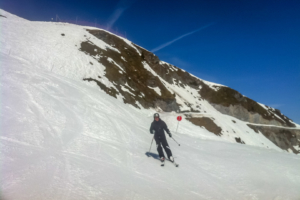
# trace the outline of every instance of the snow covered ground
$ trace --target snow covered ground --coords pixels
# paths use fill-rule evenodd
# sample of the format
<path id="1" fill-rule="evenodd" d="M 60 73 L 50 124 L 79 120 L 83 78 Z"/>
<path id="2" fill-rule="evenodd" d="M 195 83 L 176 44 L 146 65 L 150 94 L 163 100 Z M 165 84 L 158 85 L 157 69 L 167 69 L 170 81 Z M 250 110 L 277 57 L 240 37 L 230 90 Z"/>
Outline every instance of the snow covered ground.
<path id="1" fill-rule="evenodd" d="M 178 146 L 170 137 L 168 141 L 176 161 L 181 165 L 177 168 L 168 162 L 162 167 L 156 157 L 156 151 L 154 143 L 151 150 L 153 157 L 146 157 L 152 138 L 148 131 L 155 110 L 140 110 L 128 105 L 106 94 L 95 84 L 82 81 L 80 74 L 93 73 L 102 67 L 95 64 L 93 69 L 83 68 L 84 64 L 90 62 L 89 58 L 77 51 L 76 42 L 81 40 L 70 40 L 75 37 L 84 38 L 84 29 L 74 25 L 35 22 L 29 22 L 13 16 L 16 20 L 8 22 L 5 18 L 0 19 L 2 30 L 12 30 L 9 34 L 1 32 L 0 73 L 1 94 L 0 153 L 0 200 L 41 200 L 106 199 L 277 199 L 300 199 L 300 156 L 282 151 L 261 134 L 251 134 L 252 130 L 243 122 L 229 116 L 222 115 L 206 105 L 207 113 L 202 115 L 218 118 L 219 126 L 225 128 L 232 127 L 237 137 L 242 135 L 247 145 L 232 143 L 232 137 L 219 137 L 202 128 L 195 126 L 184 118 L 176 133 L 176 113 L 161 113 L 162 119 L 166 122 L 174 137 L 182 146 Z M 43 33 L 32 36 L 32 46 L 27 48 L 22 41 L 28 39 L 30 29 L 38 29 Z M 75 34 L 61 44 L 64 39 L 60 34 Z M 95 40 L 104 48 L 114 48 Z M 68 56 L 72 58 L 70 63 L 64 60 Z M 12 15 L 2 11 L 0 14 L 8 16 Z M 12 26 L 24 27 L 23 31 Z M 12 35 L 18 33 L 18 38 Z M 25 25 L 31 28 L 24 29 Z M 53 45 L 58 48 L 53 50 Z"/>
<path id="2" fill-rule="evenodd" d="M 116 99 L 107 95 L 96 87 L 55 74 L 50 71 L 41 69 L 24 61 L 1 53 L 1 134 L 0 138 L 1 150 L 1 199 L 27 200 L 40 199 L 174 199 L 300 199 L 300 176 L 299 172 L 300 160 L 299 156 L 274 150 L 226 142 L 205 130 L 193 125 L 184 119 L 179 126 L 179 133 L 175 133 L 176 123 L 176 113 L 163 113 L 162 117 L 167 123 L 175 138 L 182 146 L 178 146 L 173 140 L 168 139 L 176 161 L 181 165 L 176 169 L 172 164 L 167 162 L 165 167 L 161 168 L 159 160 L 146 156 L 153 136 L 149 134 L 149 128 L 154 110 L 139 110 L 124 104 Z M 150 152 L 156 154 L 155 144 Z"/>

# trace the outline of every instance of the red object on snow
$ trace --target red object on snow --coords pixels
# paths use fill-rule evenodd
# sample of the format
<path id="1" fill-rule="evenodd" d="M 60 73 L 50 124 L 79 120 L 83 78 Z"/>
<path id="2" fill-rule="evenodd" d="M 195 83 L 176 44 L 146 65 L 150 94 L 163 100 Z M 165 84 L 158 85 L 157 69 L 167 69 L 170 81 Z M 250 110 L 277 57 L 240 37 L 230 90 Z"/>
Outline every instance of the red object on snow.
<path id="1" fill-rule="evenodd" d="M 180 117 L 179 115 L 177 118 L 178 121 L 181 121 L 182 119 L 181 115 Z"/>

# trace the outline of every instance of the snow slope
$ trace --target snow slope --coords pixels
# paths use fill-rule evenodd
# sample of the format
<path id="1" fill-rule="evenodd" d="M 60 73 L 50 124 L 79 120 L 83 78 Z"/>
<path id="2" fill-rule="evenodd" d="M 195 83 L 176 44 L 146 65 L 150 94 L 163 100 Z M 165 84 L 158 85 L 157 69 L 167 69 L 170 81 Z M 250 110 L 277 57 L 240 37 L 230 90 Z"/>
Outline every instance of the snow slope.
<path id="1" fill-rule="evenodd" d="M 146 157 L 152 138 L 149 129 L 154 110 L 138 109 L 108 95 L 95 84 L 82 81 L 82 74 L 104 73 L 100 63 L 96 63 L 89 57 L 78 51 L 77 42 L 87 37 L 94 38 L 81 27 L 76 25 L 26 21 L 11 14 L 12 21 L 0 17 L 1 29 L 0 76 L 1 91 L 0 158 L 0 199 L 8 200 L 59 199 L 206 199 L 299 199 L 300 193 L 299 156 L 284 152 L 267 139 L 261 134 L 250 134 L 254 131 L 243 122 L 232 117 L 223 115 L 206 105 L 209 112 L 202 114 L 218 119 L 217 124 L 238 137 L 242 135 L 248 145 L 232 143 L 232 137 L 219 137 L 202 128 L 196 126 L 184 119 L 175 133 L 177 122 L 175 113 L 161 113 L 162 119 L 166 122 L 174 137 L 181 144 L 180 148 L 172 139 L 168 140 L 176 161 L 181 165 L 177 168 L 167 162 L 164 168 L 160 167 L 160 162 L 156 159 L 156 152 L 154 143 L 151 150 L 153 157 Z M 95 39 L 92 43 L 96 43 L 103 48 L 115 48 Z M 74 35 L 65 41 L 61 33 Z M 89 62 L 94 62 L 92 68 L 83 67 Z M 8 14 L 1 10 L 1 15 Z"/>
<path id="2" fill-rule="evenodd" d="M 261 148 L 225 142 L 218 137 L 186 121 L 180 124 L 179 133 L 175 133 L 176 121 L 176 113 L 163 113 L 162 118 L 166 121 L 176 140 L 180 142 L 180 147 L 169 138 L 169 143 L 176 160 L 181 165 L 177 169 L 169 162 L 164 168 L 160 167 L 159 161 L 144 154 L 149 150 L 152 137 L 149 133 L 149 127 L 152 120 L 153 110 L 140 110 L 126 105 L 101 91 L 82 82 L 63 77 L 13 57 L 1 54 L 1 138 L 1 195 L 2 199 L 110 199 L 298 199 L 300 195 L 300 178 L 299 171 L 300 157 L 292 154 Z M 153 144 L 151 152 L 157 154 Z"/>

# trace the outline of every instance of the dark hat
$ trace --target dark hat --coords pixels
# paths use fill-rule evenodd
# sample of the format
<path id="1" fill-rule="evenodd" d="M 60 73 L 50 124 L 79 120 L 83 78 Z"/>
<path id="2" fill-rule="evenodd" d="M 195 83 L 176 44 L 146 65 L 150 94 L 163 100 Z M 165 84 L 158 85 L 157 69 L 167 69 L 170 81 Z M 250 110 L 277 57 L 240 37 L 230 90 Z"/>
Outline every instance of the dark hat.
<path id="1" fill-rule="evenodd" d="M 156 117 L 160 118 L 159 114 L 157 113 L 155 113 L 153 117 L 156 118 Z"/>

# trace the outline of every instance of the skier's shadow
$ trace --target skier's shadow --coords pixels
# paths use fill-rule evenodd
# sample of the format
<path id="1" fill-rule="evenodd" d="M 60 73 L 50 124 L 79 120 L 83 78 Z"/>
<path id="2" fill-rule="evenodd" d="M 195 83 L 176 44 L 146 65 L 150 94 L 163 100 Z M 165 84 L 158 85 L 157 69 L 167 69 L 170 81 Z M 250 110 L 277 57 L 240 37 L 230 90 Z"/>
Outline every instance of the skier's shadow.
<path id="1" fill-rule="evenodd" d="M 145 154 L 149 157 L 151 157 L 155 159 L 160 160 L 160 158 L 158 154 L 150 152 L 146 152 Z"/>

